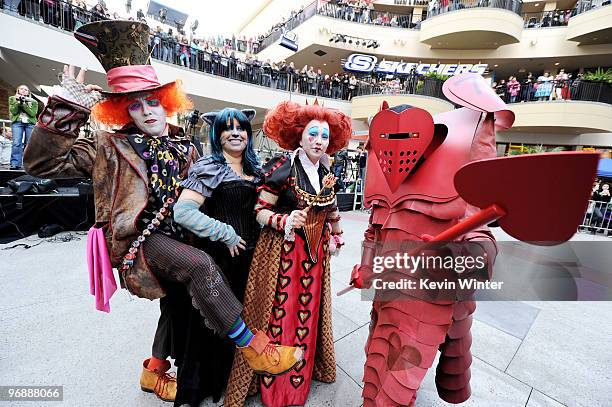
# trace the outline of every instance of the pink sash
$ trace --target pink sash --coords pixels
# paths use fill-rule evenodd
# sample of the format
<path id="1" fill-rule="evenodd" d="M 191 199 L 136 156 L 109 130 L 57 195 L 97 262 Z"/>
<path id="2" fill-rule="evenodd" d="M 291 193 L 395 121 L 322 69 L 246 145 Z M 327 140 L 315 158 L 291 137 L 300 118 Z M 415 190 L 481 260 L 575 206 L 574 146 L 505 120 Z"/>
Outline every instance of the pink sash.
<path id="1" fill-rule="evenodd" d="M 87 240 L 87 259 L 90 283 L 90 294 L 95 295 L 95 308 L 100 311 L 110 312 L 110 308 L 109 301 L 117 288 L 107 248 L 103 229 L 94 226 L 89 229 Z"/>

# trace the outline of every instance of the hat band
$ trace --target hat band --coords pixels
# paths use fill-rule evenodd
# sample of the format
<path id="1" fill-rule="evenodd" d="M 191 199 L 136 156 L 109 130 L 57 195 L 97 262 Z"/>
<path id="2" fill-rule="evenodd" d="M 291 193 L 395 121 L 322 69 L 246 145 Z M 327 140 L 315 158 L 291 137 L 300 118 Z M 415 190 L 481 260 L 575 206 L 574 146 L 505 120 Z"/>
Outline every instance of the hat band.
<path id="1" fill-rule="evenodd" d="M 161 86 L 154 69 L 151 65 L 129 65 L 110 69 L 107 73 L 107 83 L 113 92 L 130 92 L 150 89 Z"/>

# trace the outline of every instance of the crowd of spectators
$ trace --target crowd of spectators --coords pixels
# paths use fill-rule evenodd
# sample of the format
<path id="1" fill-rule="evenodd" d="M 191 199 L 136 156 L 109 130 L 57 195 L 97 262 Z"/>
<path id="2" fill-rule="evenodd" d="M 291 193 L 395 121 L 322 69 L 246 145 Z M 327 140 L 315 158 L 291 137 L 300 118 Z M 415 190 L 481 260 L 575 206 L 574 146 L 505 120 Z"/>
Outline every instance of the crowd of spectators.
<path id="1" fill-rule="evenodd" d="M 352 1 L 343 1 L 323 3 L 320 4 L 317 12 L 321 15 L 360 23 L 395 27 L 410 28 L 416 27 L 412 22 L 412 15 L 377 11 L 373 7 L 373 3 L 363 0 L 354 0 Z M 422 4 L 426 4 L 426 1 L 421 1 Z"/>
<path id="2" fill-rule="evenodd" d="M 591 198 L 582 226 L 584 230 L 594 234 L 597 232 L 604 232 L 608 237 L 612 232 L 612 208 L 611 199 L 612 197 L 609 179 L 607 181 L 604 179 L 598 178 L 594 181 Z"/>
<path id="3" fill-rule="evenodd" d="M 196 38 L 193 33 L 189 37 L 182 31 L 176 33 L 172 27 L 164 30 L 158 25 L 150 34 L 150 55 L 158 60 L 207 73 L 276 89 L 302 93 L 308 95 L 350 100 L 355 96 L 374 94 L 423 94 L 442 98 L 441 86 L 428 87 L 424 77 L 415 73 L 400 76 L 386 75 L 357 75 L 346 73 L 327 74 L 312 66 L 296 67 L 292 62 L 263 60 L 258 59 L 257 54 L 261 38 L 210 36 L 203 38 Z M 508 103 L 550 100 L 559 100 L 576 98 L 583 75 L 575 77 L 561 69 L 555 77 L 546 72 L 536 78 L 530 73 L 520 80 L 513 76 L 507 79 L 501 79 L 493 84 L 496 93 Z M 116 13 L 109 14 L 102 0 L 88 11 L 83 1 L 62 2 L 57 0 L 27 0 L 19 2 L 19 10 L 26 16 L 41 19 L 48 24 L 61 23 L 62 28 L 71 30 L 89 21 L 112 18 L 123 18 Z M 363 1 L 343 1 L 323 4 L 329 10 L 333 10 L 336 16 L 354 21 L 366 21 L 361 6 L 369 10 L 370 5 Z M 268 34 L 286 30 L 289 23 L 304 13 L 304 9 L 292 11 L 288 17 L 270 29 Z M 144 14 L 139 9 L 135 19 L 145 20 Z M 35 13 L 37 5 L 40 14 Z M 66 14 L 74 17 L 67 19 Z"/>
<path id="4" fill-rule="evenodd" d="M 511 76 L 507 79 L 499 79 L 499 81 L 493 82 L 492 86 L 497 94 L 507 103 L 554 100 L 568 100 L 577 94 L 579 85 L 582 80 L 582 74 L 577 74 L 575 80 L 572 73 L 566 73 L 564 69 L 560 69 L 558 73 L 554 76 L 548 71 L 542 72 L 544 73 L 536 78 L 530 71 L 525 78 L 519 81 L 516 76 Z"/>
<path id="5" fill-rule="evenodd" d="M 569 22 L 569 19 L 577 13 L 577 9 L 569 9 L 565 10 L 556 10 L 538 13 L 524 13 L 523 15 L 525 22 L 525 28 L 543 28 L 550 27 L 567 26 Z"/>
<path id="6" fill-rule="evenodd" d="M 292 29 L 296 25 L 304 19 L 304 7 L 302 6 L 301 8 L 292 10 L 288 16 L 282 18 L 279 22 L 275 24 L 269 29 L 265 32 L 257 36 L 255 42 L 257 48 L 252 52 L 256 53 L 260 49 L 262 44 L 266 39 L 274 36 L 275 38 L 279 34 L 283 34 Z"/>

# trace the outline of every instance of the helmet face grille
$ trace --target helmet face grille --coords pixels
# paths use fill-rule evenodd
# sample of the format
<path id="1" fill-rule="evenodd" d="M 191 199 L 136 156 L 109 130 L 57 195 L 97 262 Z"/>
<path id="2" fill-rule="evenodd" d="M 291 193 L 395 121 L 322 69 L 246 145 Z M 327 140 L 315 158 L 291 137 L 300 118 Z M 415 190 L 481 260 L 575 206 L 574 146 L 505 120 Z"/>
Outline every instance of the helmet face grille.
<path id="1" fill-rule="evenodd" d="M 422 155 L 433 141 L 434 125 L 431 115 L 422 109 L 414 108 L 408 108 L 398 112 L 391 109 L 381 110 L 373 119 L 370 125 L 370 136 L 369 140 L 371 149 L 376 156 L 381 171 L 385 178 L 390 189 L 394 192 L 412 172 Z"/>

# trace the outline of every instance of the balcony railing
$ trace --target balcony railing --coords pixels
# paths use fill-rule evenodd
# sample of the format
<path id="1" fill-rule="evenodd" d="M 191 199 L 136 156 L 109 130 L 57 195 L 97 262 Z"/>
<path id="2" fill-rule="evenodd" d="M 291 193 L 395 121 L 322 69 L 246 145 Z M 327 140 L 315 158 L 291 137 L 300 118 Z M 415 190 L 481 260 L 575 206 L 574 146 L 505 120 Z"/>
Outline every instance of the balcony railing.
<path id="1" fill-rule="evenodd" d="M 605 82 L 596 82 L 586 81 L 578 78 L 576 79 L 541 81 L 536 80 L 510 83 L 498 84 L 495 89 L 497 94 L 507 103 L 560 100 L 571 100 L 601 102 L 603 103 L 612 104 L 612 84 Z"/>
<path id="2" fill-rule="evenodd" d="M 413 74 L 389 81 L 375 82 L 369 77 L 352 79 L 347 75 L 327 77 L 313 72 L 300 72 L 289 66 L 275 66 L 253 59 L 242 60 L 234 56 L 190 46 L 188 43 L 156 36 L 151 33 L 149 47 L 152 58 L 164 62 L 222 77 L 279 90 L 302 93 L 306 95 L 348 100 L 355 96 L 382 94 L 396 95 L 409 94 L 437 97 L 446 100 L 442 92 L 442 81 Z M 539 101 L 555 99 L 593 101 L 612 104 L 612 84 L 605 82 L 590 82 L 581 79 L 543 82 L 539 83 L 535 79 L 530 82 L 522 81 L 517 89 L 515 84 L 498 86 L 497 91 L 507 103 Z M 75 7 L 69 8 L 67 3 L 56 2 L 57 8 L 46 9 L 47 14 L 39 14 L 36 19 L 35 8 L 28 9 L 26 4 L 34 4 L 34 1 L 22 2 L 26 6 L 19 10 L 23 15 L 46 23 L 70 31 L 80 22 L 95 21 L 102 17 Z M 4 7 L 12 5 L 5 1 Z"/>
<path id="3" fill-rule="evenodd" d="M 428 78 L 415 75 L 410 75 L 402 81 L 398 79 L 385 82 L 386 83 L 379 83 L 359 82 L 354 96 L 381 95 L 416 95 L 433 97 L 445 100 L 450 102 L 444 95 L 442 91 L 442 86 L 444 81 L 432 78 Z"/>
<path id="4" fill-rule="evenodd" d="M 605 6 L 609 6 L 612 2 L 609 0 L 578 0 L 576 7 L 576 14 L 579 14 L 595 9 Z"/>
<path id="5" fill-rule="evenodd" d="M 315 15 L 317 10 L 317 2 L 315 1 L 298 12 L 294 17 L 289 19 L 283 24 L 278 26 L 275 30 L 260 41 L 258 50 L 255 52 L 259 52 L 273 44 L 285 33 L 294 29 L 308 19 Z"/>
<path id="6" fill-rule="evenodd" d="M 428 13 L 428 17 L 432 17 L 437 15 L 459 10 L 473 8 L 495 8 L 508 10 L 520 15 L 521 14 L 522 2 L 521 0 L 441 0 L 443 1 L 433 0 L 429 4 Z"/>
<path id="7" fill-rule="evenodd" d="M 322 3 L 318 9 L 317 14 L 321 15 L 345 20 L 346 21 L 385 26 L 405 28 L 416 28 L 417 24 L 412 22 L 412 14 L 395 13 L 383 11 L 379 11 L 368 8 L 357 7 L 347 4 L 342 4 Z"/>
<path id="8" fill-rule="evenodd" d="M 525 28 L 543 28 L 552 27 L 567 26 L 570 18 L 575 14 L 575 10 L 568 9 L 566 10 L 559 10 L 531 13 L 523 13 L 524 25 Z"/>
<path id="9" fill-rule="evenodd" d="M 69 31 L 72 31 L 77 28 L 86 23 L 109 19 L 109 17 L 103 13 L 78 7 L 67 2 L 54 0 L 47 1 L 33 0 L 5 0 L 0 2 L 3 9 L 19 14 L 25 17 L 44 22 L 46 24 Z"/>

